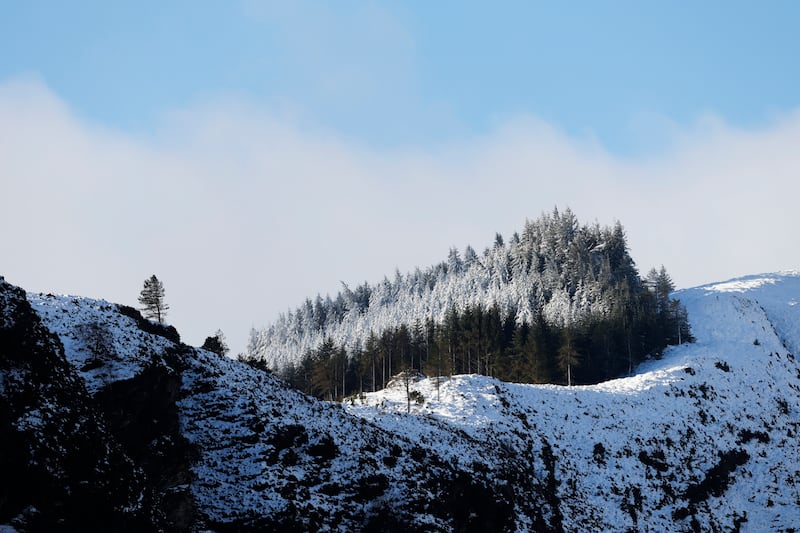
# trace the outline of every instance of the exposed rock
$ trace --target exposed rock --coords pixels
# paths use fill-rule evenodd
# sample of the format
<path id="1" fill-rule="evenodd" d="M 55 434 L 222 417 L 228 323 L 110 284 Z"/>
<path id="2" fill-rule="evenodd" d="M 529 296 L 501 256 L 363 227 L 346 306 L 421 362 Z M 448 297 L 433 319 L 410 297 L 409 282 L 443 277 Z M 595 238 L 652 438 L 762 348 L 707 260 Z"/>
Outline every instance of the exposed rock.
<path id="1" fill-rule="evenodd" d="M 141 470 L 124 452 L 108 430 L 104 420 L 95 407 L 75 369 L 66 361 L 60 340 L 43 326 L 39 317 L 33 311 L 22 290 L 0 280 L 0 420 L 0 521 L 23 531 L 147 531 L 157 529 L 158 522 L 146 480 Z"/>

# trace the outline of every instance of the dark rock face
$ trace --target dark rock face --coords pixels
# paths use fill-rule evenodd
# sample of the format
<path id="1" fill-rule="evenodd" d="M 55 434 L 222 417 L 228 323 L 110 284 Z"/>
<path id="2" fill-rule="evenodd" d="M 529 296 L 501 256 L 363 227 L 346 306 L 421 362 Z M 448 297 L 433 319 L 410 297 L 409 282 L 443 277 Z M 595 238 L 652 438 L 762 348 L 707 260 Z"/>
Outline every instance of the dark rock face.
<path id="1" fill-rule="evenodd" d="M 0 523 L 10 523 L 23 530 L 40 531 L 98 530 L 139 531 L 155 530 L 157 521 L 152 514 L 151 500 L 142 472 L 109 435 L 103 419 L 96 410 L 80 379 L 66 360 L 59 339 L 47 330 L 27 302 L 23 291 L 0 280 L 0 442 L 2 446 L 0 463 Z"/>
<path id="2" fill-rule="evenodd" d="M 154 364 L 130 379 L 112 382 L 94 396 L 89 394 L 79 373 L 66 358 L 61 340 L 46 328 L 27 300 L 24 291 L 0 279 L 0 524 L 10 524 L 22 531 L 137 531 L 188 530 L 194 522 L 193 502 L 189 492 L 191 448 L 180 434 L 175 402 L 180 388 L 180 375 L 164 363 Z"/>
<path id="3" fill-rule="evenodd" d="M 180 343 L 180 336 L 176 329 L 172 326 L 150 321 L 144 318 L 139 311 L 129 306 L 117 305 L 117 309 L 121 315 L 126 316 L 135 320 L 138 328 L 148 333 L 159 336 L 178 344 Z"/>
<path id="4" fill-rule="evenodd" d="M 194 503 L 189 486 L 192 480 L 191 463 L 195 455 L 194 449 L 181 434 L 176 402 L 180 393 L 181 384 L 180 373 L 166 364 L 153 363 L 132 379 L 113 382 L 94 396 L 95 404 L 102 412 L 108 428 L 128 455 L 144 473 L 151 489 L 155 492 L 164 523 L 172 530 L 184 531 L 190 529 L 194 520 Z"/>

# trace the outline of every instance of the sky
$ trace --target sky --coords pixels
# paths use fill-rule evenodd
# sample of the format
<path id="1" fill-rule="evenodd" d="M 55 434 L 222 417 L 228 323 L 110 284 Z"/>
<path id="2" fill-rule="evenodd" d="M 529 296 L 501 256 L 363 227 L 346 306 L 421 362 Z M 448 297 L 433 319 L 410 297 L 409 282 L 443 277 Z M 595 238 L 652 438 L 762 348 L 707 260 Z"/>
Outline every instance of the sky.
<path id="1" fill-rule="evenodd" d="M 29 290 L 90 296 L 135 306 L 144 279 L 155 273 L 164 284 L 171 322 L 191 345 L 222 329 L 234 354 L 243 350 L 251 327 L 263 327 L 308 297 L 336 293 L 344 282 L 353 285 L 445 260 L 449 247 L 484 249 L 498 232 L 509 235 L 543 212 L 570 207 L 583 223 L 624 224 L 632 255 L 642 273 L 663 263 L 680 288 L 744 275 L 800 267 L 796 217 L 800 185 L 800 32 L 800 4 L 793 2 L 534 2 L 373 2 L 145 1 L 135 2 L 61 1 L 3 1 L 0 41 L 0 276 Z"/>

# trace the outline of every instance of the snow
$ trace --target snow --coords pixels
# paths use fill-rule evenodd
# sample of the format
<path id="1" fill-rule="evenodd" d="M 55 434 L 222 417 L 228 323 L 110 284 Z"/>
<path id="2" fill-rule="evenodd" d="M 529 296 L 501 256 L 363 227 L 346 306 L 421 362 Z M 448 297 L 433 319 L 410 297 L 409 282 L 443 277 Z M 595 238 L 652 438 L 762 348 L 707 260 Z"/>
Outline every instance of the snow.
<path id="1" fill-rule="evenodd" d="M 198 349 L 184 374 L 185 397 L 179 402 L 185 421 L 184 434 L 203 451 L 195 467 L 198 482 L 194 484 L 195 495 L 203 511 L 214 520 L 223 522 L 234 516 L 263 513 L 309 513 L 310 508 L 331 516 L 342 513 L 352 506 L 353 490 L 365 475 L 381 473 L 389 479 L 391 485 L 384 497 L 401 502 L 407 492 L 403 472 L 417 467 L 406 452 L 414 445 L 408 437 L 392 438 L 377 428 L 347 414 L 339 405 L 316 401 L 288 388 L 274 378 L 235 361 L 225 359 Z M 323 465 L 310 449 L 323 443 L 330 438 L 337 452 Z M 393 442 L 405 450 L 394 467 L 384 466 L 380 459 Z M 278 435 L 292 427 L 301 437 L 280 445 Z M 435 521 L 434 517 L 424 514 L 418 517 L 421 524 Z M 324 488 L 336 485 L 341 492 L 326 493 Z"/>
<path id="2" fill-rule="evenodd" d="M 760 277 L 752 279 L 742 279 L 711 285 L 705 288 L 707 291 L 716 292 L 738 292 L 743 293 L 761 287 L 766 284 L 774 284 L 776 280 L 772 278 L 765 278 Z"/>
<path id="3" fill-rule="evenodd" d="M 681 506 L 666 499 L 658 477 L 670 476 L 671 482 L 684 490 L 701 482 L 725 450 L 745 450 L 750 459 L 737 470 L 728 493 L 720 497 L 710 496 L 706 503 L 720 524 L 731 525 L 736 517 L 748 516 L 742 531 L 789 528 L 800 522 L 798 491 L 800 455 L 795 439 L 800 420 L 800 371 L 792 354 L 800 344 L 800 272 L 795 271 L 742 278 L 679 292 L 676 296 L 687 306 L 697 343 L 670 348 L 662 359 L 642 364 L 635 375 L 591 386 L 571 387 L 504 383 L 485 376 L 458 376 L 442 381 L 438 400 L 434 379 L 425 379 L 411 386 L 425 397 L 424 405 L 411 404 L 412 415 L 397 415 L 407 410 L 405 388 L 395 387 L 368 394 L 346 406 L 349 411 L 394 432 L 435 438 L 443 424 L 467 433 L 474 438 L 524 450 L 532 431 L 544 437 L 556 451 L 561 480 L 572 479 L 558 488 L 563 501 L 582 502 L 564 513 L 566 530 L 587 529 L 586 524 L 634 525 L 629 513 L 622 512 L 626 488 L 641 487 L 642 520 L 655 530 L 674 530 L 674 514 Z M 664 458 L 656 475 L 641 460 L 655 455 Z M 605 451 L 604 465 L 593 460 L 598 443 Z M 751 437 L 749 433 L 769 436 L 768 444 Z"/>
<path id="4" fill-rule="evenodd" d="M 686 531 L 694 515 L 701 530 L 730 530 L 742 518 L 741 531 L 788 530 L 800 522 L 800 447 L 796 446 L 800 423 L 800 368 L 794 355 L 800 351 L 800 270 L 738 278 L 675 293 L 687 308 L 697 343 L 669 348 L 661 359 L 642 363 L 634 375 L 591 386 L 571 387 L 507 383 L 482 375 L 465 375 L 442 379 L 437 392 L 436 379 L 421 379 L 410 384 L 424 399 L 408 407 L 404 384 L 349 399 L 342 405 L 319 402 L 290 389 L 271 376 L 203 350 L 187 348 L 179 408 L 183 434 L 200 449 L 191 486 L 200 509 L 218 523 L 268 511 L 306 516 L 315 511 L 352 526 L 354 490 L 370 473 L 380 473 L 389 480 L 382 503 L 400 506 L 410 493 L 429 500 L 437 497 L 408 476 L 427 467 L 412 459 L 415 446 L 451 464 L 493 473 L 516 468 L 544 484 L 549 469 L 554 470 L 556 491 L 565 530 L 597 531 L 639 529 L 658 531 Z M 28 293 L 29 300 L 48 328 L 61 337 L 68 360 L 78 369 L 92 394 L 113 381 L 131 378 L 176 345 L 165 339 L 142 331 L 114 305 L 105 301 Z M 724 459 L 734 452 L 747 459 L 729 469 L 730 484 L 719 494 L 708 488 L 713 471 L 726 467 Z M 328 440 L 335 445 L 336 453 L 324 461 L 312 451 Z M 422 512 L 416 523 L 443 526 L 439 518 Z M 392 445 L 400 449 L 395 465 L 384 462 Z M 531 517 L 519 515 L 518 531 L 531 527 Z M 102 364 L 97 365 L 97 341 L 103 345 Z M 25 423 L 37 424 L 36 413 L 30 412 Z M 697 502 L 688 504 L 689 495 L 703 493 Z M 299 426 L 297 439 L 286 431 Z M 100 342 L 92 333 L 101 327 Z"/>
<path id="5" fill-rule="evenodd" d="M 27 299 L 48 328 L 59 336 L 64 346 L 66 357 L 79 372 L 84 381 L 88 392 L 93 394 L 112 382 L 134 378 L 155 355 L 162 356 L 172 343 L 166 339 L 141 331 L 133 318 L 120 314 L 118 306 L 103 300 L 47 294 L 27 293 Z M 99 359 L 96 355 L 99 351 L 104 353 Z"/>

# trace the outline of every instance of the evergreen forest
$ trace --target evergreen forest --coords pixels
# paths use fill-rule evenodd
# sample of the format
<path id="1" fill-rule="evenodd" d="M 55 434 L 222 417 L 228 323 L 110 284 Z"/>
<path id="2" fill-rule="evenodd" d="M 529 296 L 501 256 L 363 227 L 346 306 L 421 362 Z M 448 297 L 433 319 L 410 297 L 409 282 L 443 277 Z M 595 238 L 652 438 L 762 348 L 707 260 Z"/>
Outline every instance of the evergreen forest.
<path id="1" fill-rule="evenodd" d="M 675 287 L 665 268 L 652 269 L 642 278 L 630 256 L 623 227 L 618 221 L 614 226 L 580 225 L 571 210 L 555 210 L 525 224 L 522 234 L 514 234 L 507 244 L 501 235 L 479 256 L 470 246 L 461 254 L 452 248 L 447 260 L 424 271 L 418 269 L 404 276 L 397 272 L 394 278 L 370 287 L 366 282 L 352 291 L 346 284 L 336 298 L 318 298 L 283 316 L 268 329 L 252 331 L 247 353 L 240 356 L 246 362 L 274 372 L 300 390 L 323 399 L 341 399 L 352 394 L 382 389 L 398 373 L 420 372 L 433 377 L 469 373 L 485 374 L 510 382 L 572 384 L 591 384 L 631 373 L 635 365 L 649 357 L 659 357 L 667 346 L 693 341 L 685 308 L 669 295 Z"/>

